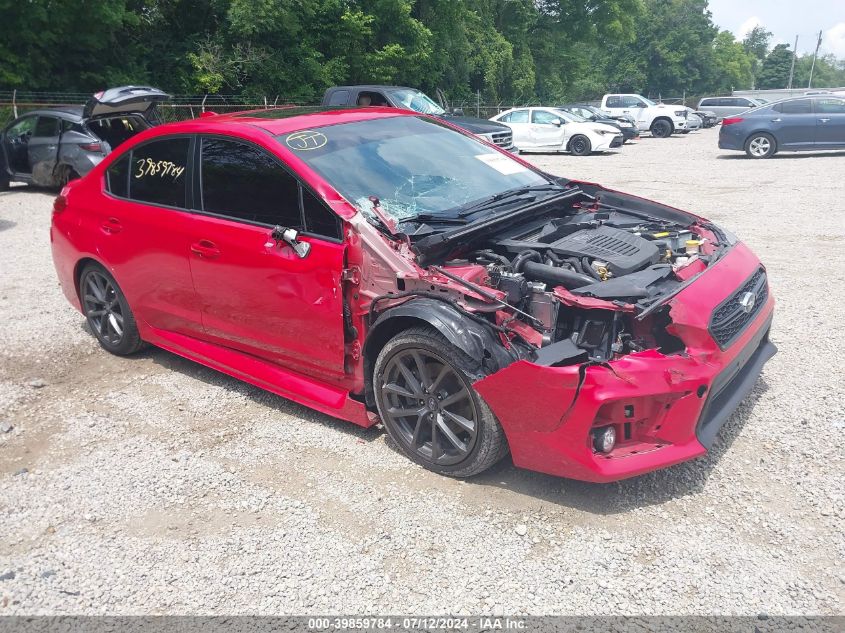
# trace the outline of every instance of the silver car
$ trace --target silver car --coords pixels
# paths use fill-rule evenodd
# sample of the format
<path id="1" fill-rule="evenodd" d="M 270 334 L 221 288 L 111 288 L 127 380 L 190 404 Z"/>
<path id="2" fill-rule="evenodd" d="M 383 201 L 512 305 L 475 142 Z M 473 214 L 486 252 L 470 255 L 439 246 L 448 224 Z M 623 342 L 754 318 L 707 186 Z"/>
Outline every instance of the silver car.
<path id="1" fill-rule="evenodd" d="M 70 180 L 83 176 L 119 145 L 139 132 L 160 123 L 156 110 L 156 104 L 171 97 L 156 88 L 133 86 L 126 86 L 95 93 L 85 106 L 56 107 L 28 112 L 10 123 L 0 133 L 0 190 L 8 188 L 10 182 L 20 182 L 48 187 L 62 186 Z"/>
<path id="2" fill-rule="evenodd" d="M 719 118 L 723 118 L 741 113 L 753 108 L 760 106 L 762 102 L 752 98 L 744 97 L 705 97 L 700 100 L 698 106 L 697 110 L 707 110 L 715 113 Z"/>

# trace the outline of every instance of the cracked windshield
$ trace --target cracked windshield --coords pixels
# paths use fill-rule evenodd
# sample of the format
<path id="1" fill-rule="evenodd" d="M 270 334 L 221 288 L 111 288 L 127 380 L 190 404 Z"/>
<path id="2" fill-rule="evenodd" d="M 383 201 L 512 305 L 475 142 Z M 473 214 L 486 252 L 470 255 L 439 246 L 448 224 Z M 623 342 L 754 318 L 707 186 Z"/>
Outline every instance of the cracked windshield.
<path id="1" fill-rule="evenodd" d="M 297 155 L 322 176 L 342 195 L 368 217 L 374 218 L 373 205 L 377 203 L 381 211 L 400 223 L 458 216 L 463 209 L 507 191 L 520 188 L 548 185 L 549 181 L 510 157 L 437 123 L 413 117 L 396 117 L 335 125 L 318 129 L 327 140 L 318 148 L 296 151 Z M 290 135 L 286 134 L 278 138 L 284 145 Z"/>

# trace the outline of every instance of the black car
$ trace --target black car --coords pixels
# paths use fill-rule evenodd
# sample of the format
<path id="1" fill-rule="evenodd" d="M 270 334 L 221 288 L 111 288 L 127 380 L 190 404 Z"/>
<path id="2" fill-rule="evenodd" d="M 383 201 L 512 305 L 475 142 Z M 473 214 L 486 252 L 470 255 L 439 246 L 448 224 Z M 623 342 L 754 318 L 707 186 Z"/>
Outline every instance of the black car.
<path id="1" fill-rule="evenodd" d="M 159 123 L 155 105 L 170 96 L 155 88 L 138 86 L 126 86 L 95 93 L 85 106 L 71 106 L 48 108 L 27 112 L 5 126 L 0 133 L 0 190 L 6 189 L 13 181 L 48 187 L 57 187 L 86 174 L 111 151 L 134 135 Z"/>
<path id="2" fill-rule="evenodd" d="M 331 107 L 365 107 L 374 106 L 402 108 L 443 118 L 456 126 L 464 129 L 506 150 L 513 150 L 512 130 L 506 125 L 483 119 L 465 116 L 447 112 L 423 92 L 413 88 L 398 86 L 374 85 L 356 85 L 330 87 L 324 94 L 322 106 Z"/>
<path id="3" fill-rule="evenodd" d="M 619 129 L 623 136 L 623 142 L 638 138 L 640 134 L 635 122 L 629 115 L 613 116 L 589 104 L 575 103 L 561 105 L 556 108 L 582 118 L 591 122 L 607 124 Z"/>

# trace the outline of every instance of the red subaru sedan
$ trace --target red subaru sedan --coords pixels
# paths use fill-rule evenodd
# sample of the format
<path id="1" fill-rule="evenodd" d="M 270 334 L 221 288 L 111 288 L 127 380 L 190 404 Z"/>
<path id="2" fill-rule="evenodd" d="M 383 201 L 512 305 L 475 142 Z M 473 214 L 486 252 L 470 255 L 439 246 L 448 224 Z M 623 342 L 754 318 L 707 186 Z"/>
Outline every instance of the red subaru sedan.
<path id="1" fill-rule="evenodd" d="M 126 356 L 150 343 L 323 412 L 365 426 L 382 423 L 398 447 L 417 463 L 444 475 L 471 476 L 488 468 L 510 452 L 517 466 L 576 479 L 607 483 L 704 455 L 728 417 L 753 386 L 765 362 L 776 352 L 769 338 L 774 302 L 761 261 L 731 234 L 695 215 L 596 185 L 554 177 L 438 119 L 394 109 L 303 111 L 295 109 L 247 112 L 160 126 L 137 135 L 82 179 L 67 185 L 55 202 L 51 232 L 53 257 L 64 294 L 84 315 L 103 349 Z"/>

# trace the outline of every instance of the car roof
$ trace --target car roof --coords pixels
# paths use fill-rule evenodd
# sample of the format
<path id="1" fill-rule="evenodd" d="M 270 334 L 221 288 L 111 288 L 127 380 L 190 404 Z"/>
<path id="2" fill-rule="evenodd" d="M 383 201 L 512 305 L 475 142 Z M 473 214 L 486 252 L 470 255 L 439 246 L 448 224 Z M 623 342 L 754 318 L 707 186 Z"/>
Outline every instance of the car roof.
<path id="1" fill-rule="evenodd" d="M 35 115 L 42 115 L 59 116 L 60 118 L 81 120 L 82 116 L 83 106 L 55 106 L 55 107 L 35 109 L 24 113 L 18 118 Z"/>
<path id="2" fill-rule="evenodd" d="M 400 116 L 420 116 L 419 113 L 388 107 L 344 108 L 298 107 L 276 108 L 230 113 L 163 125 L 154 129 L 163 132 L 175 133 L 179 132 L 194 133 L 199 123 L 207 130 L 219 127 L 221 129 L 244 126 L 260 128 L 274 135 L 332 125 Z"/>
<path id="3" fill-rule="evenodd" d="M 419 89 L 404 86 L 394 85 L 363 84 L 362 84 L 355 84 L 357 85 L 334 86 L 328 90 L 348 90 L 357 89 L 361 90 L 374 89 L 393 89 L 414 90 L 419 91 Z"/>

